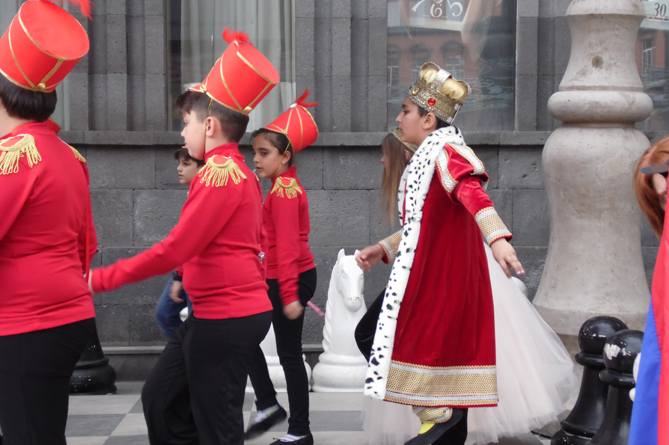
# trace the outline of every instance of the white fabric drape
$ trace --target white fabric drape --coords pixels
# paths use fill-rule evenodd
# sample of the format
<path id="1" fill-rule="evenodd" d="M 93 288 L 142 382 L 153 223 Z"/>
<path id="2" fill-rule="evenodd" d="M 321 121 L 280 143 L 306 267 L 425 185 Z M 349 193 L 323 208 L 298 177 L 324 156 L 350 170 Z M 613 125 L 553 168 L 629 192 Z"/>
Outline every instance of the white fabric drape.
<path id="1" fill-rule="evenodd" d="M 227 43 L 222 38 L 222 32 L 226 27 L 248 33 L 252 42 L 271 62 L 279 72 L 281 81 L 251 113 L 248 132 L 266 125 L 288 108 L 295 99 L 294 47 L 293 0 L 200 0 L 194 1 L 182 2 L 181 18 L 181 81 L 183 91 L 189 84 L 201 82 L 227 47 Z"/>

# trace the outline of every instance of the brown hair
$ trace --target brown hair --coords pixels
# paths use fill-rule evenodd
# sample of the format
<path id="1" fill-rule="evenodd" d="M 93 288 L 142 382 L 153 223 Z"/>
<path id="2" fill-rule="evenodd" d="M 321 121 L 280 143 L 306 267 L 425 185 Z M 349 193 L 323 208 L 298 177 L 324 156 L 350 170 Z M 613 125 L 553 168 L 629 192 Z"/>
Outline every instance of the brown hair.
<path id="1" fill-rule="evenodd" d="M 652 146 L 644 152 L 635 169 L 634 178 L 636 195 L 641 209 L 650 223 L 651 227 L 658 238 L 662 237 L 665 213 L 660 204 L 660 197 L 654 189 L 651 175 L 641 173 L 639 169 L 652 165 L 669 161 L 669 138 L 665 138 Z"/>
<path id="2" fill-rule="evenodd" d="M 228 140 L 238 143 L 245 134 L 249 120 L 249 117 L 225 107 L 212 99 L 206 94 L 189 90 L 183 93 L 177 98 L 176 105 L 176 110 L 182 114 L 187 113 L 194 112 L 200 122 L 204 121 L 209 116 L 216 118 L 220 123 L 223 132 Z"/>
<path id="3" fill-rule="evenodd" d="M 190 156 L 188 149 L 184 147 L 179 149 L 174 152 L 174 158 L 179 161 L 183 160 L 186 161 L 190 161 L 194 162 L 200 167 L 204 166 L 205 162 L 202 160 L 196 159 Z"/>
<path id="4" fill-rule="evenodd" d="M 381 207 L 384 212 L 384 220 L 389 221 L 392 227 L 396 221 L 395 209 L 400 181 L 405 168 L 408 162 L 405 152 L 412 154 L 398 138 L 392 134 L 388 134 L 382 141 L 382 145 L 383 151 L 388 160 L 383 173 L 381 188 Z"/>

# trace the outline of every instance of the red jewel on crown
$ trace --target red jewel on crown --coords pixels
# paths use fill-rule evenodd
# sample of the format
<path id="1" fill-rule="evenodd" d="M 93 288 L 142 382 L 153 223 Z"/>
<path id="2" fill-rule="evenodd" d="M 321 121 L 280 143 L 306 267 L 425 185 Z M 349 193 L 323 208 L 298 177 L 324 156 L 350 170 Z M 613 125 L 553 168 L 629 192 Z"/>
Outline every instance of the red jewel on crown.
<path id="1" fill-rule="evenodd" d="M 434 98 L 429 98 L 427 102 L 429 106 L 434 106 L 436 103 L 436 99 Z"/>

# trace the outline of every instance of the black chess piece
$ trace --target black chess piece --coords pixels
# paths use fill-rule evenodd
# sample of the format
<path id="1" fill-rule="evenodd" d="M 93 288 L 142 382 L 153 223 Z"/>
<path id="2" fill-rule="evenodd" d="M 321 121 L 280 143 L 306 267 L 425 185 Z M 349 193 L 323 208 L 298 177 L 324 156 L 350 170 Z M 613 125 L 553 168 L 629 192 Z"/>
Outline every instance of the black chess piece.
<path id="1" fill-rule="evenodd" d="M 578 340 L 581 352 L 576 355 L 575 361 L 584 367 L 582 380 L 578 398 L 571 412 L 561 424 L 562 429 L 554 435 L 551 441 L 551 445 L 583 445 L 596 434 L 604 418 L 608 394 L 608 384 L 599 379 L 599 374 L 605 367 L 602 354 L 608 338 L 617 332 L 628 328 L 625 324 L 617 318 L 605 316 L 598 316 L 587 320 L 580 329 Z"/>
<path id="2" fill-rule="evenodd" d="M 82 394 L 99 395 L 112 393 L 116 393 L 116 385 L 115 387 L 116 374 L 113 368 L 109 363 L 109 359 L 105 357 L 101 347 L 96 327 L 91 340 L 76 365 L 72 376 L 70 379 L 70 394 Z"/>
<path id="3" fill-rule="evenodd" d="M 603 354 L 603 358 L 606 368 L 600 372 L 599 376 L 602 381 L 608 384 L 609 388 L 605 416 L 599 430 L 588 444 L 595 445 L 627 445 L 629 437 L 630 426 L 633 403 L 629 396 L 629 390 L 635 386 L 633 375 L 633 368 L 636 357 L 641 352 L 643 337 L 643 332 L 636 330 L 623 330 L 612 335 L 607 341 Z"/>

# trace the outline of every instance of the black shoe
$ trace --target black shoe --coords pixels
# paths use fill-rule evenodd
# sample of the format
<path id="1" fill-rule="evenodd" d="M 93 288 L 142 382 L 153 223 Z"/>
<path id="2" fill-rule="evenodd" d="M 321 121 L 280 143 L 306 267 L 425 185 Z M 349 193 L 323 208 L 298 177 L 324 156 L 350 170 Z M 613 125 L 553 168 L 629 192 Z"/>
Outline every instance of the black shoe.
<path id="1" fill-rule="evenodd" d="M 281 439 L 276 440 L 276 441 L 271 443 L 270 445 L 314 445 L 314 440 L 312 434 L 307 434 L 307 435 L 301 438 L 296 441 L 288 442 L 282 442 Z"/>
<path id="2" fill-rule="evenodd" d="M 263 434 L 273 426 L 279 423 L 284 421 L 287 417 L 287 412 L 283 408 L 279 406 L 278 410 L 259 422 L 250 424 L 244 436 L 244 440 L 250 440 L 259 436 Z"/>
<path id="3" fill-rule="evenodd" d="M 451 428 L 461 420 L 463 416 L 463 411 L 459 409 L 454 409 L 451 417 L 447 422 L 435 424 L 433 427 L 423 434 L 420 434 L 405 443 L 405 445 L 431 445 L 436 441 Z"/>

